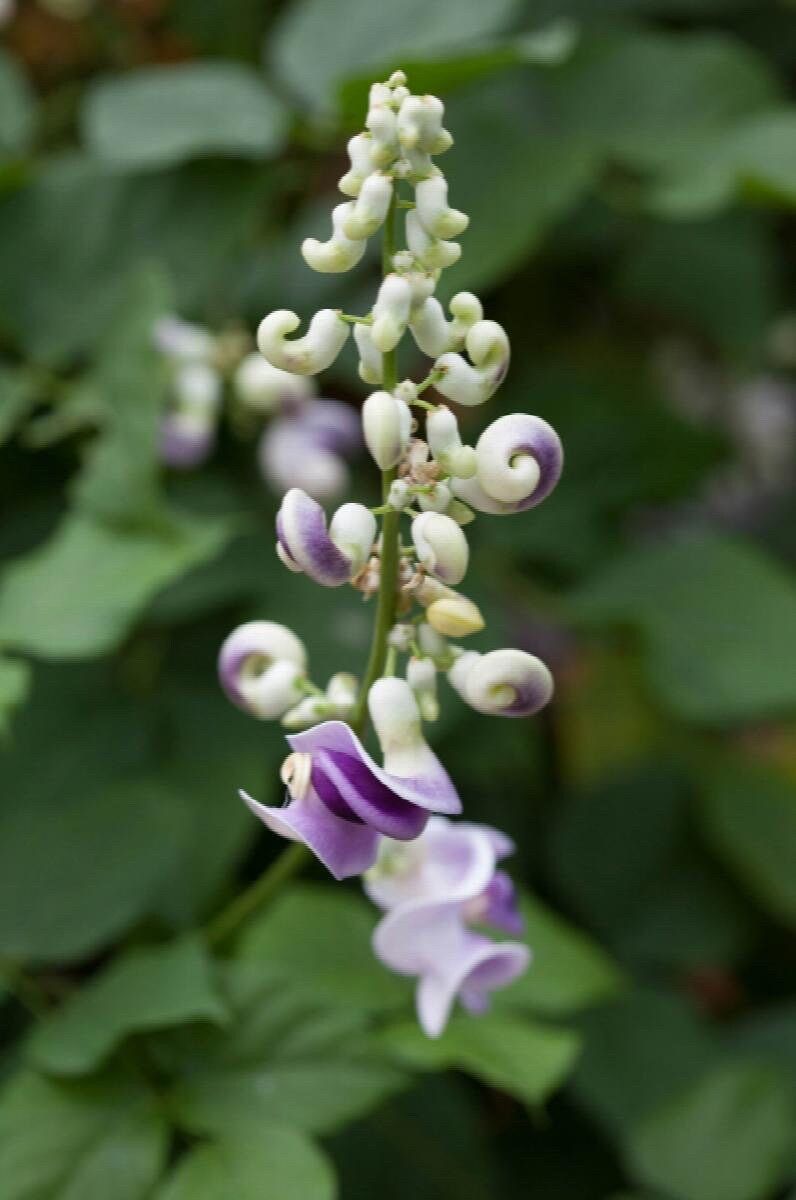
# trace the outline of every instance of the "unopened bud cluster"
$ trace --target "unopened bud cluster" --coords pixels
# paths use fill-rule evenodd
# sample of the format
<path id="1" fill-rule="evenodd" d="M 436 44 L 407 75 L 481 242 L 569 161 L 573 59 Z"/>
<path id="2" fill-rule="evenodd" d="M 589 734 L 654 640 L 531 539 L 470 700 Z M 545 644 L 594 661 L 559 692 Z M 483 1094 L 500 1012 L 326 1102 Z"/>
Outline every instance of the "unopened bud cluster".
<path id="1" fill-rule="evenodd" d="M 458 643 L 485 628 L 481 611 L 461 590 L 471 563 L 466 528 L 478 512 L 504 515 L 526 511 L 548 497 L 562 473 L 562 449 L 556 433 L 543 419 L 522 412 L 498 417 L 471 446 L 462 438 L 455 409 L 478 406 L 489 400 L 507 375 L 510 341 L 500 324 L 485 318 L 479 297 L 460 291 L 445 308 L 434 295 L 443 270 L 459 259 L 468 217 L 449 205 L 447 181 L 434 159 L 452 146 L 440 99 L 411 94 L 402 71 L 371 87 L 365 129 L 347 143 L 350 167 L 338 183 L 346 200 L 334 208 L 328 240 L 306 239 L 301 251 L 308 266 L 323 273 L 349 271 L 364 258 L 369 240 L 383 227 L 389 262 L 369 313 L 356 317 L 328 307 L 316 313 L 302 335 L 298 314 L 282 309 L 264 317 L 256 345 L 271 367 L 304 378 L 330 367 L 353 332 L 362 380 L 372 389 L 361 410 L 362 439 L 382 474 L 384 502 L 373 510 L 360 503 L 344 503 L 330 517 L 301 484 L 287 489 L 276 520 L 277 553 L 285 567 L 329 588 L 351 585 L 367 598 L 379 593 L 375 646 L 380 678 L 369 674 L 360 688 L 346 671 L 320 686 L 308 678 L 304 649 L 284 627 L 258 621 L 230 634 L 219 659 L 222 684 L 233 702 L 258 717 L 282 717 L 291 750 L 283 771 L 290 803 L 273 809 L 245 796 L 252 810 L 275 832 L 308 845 L 337 878 L 367 872 L 368 891 L 387 914 L 376 932 L 375 952 L 394 969 L 421 977 L 421 1022 L 432 1035 L 441 1030 L 454 996 L 482 1007 L 482 993 L 506 983 L 528 964 L 527 950 L 512 943 L 495 944 L 469 929 L 473 920 L 517 932 L 519 924 L 509 880 L 495 865 L 512 847 L 496 830 L 447 821 L 462 810 L 457 791 L 423 736 L 422 724 L 438 717 L 440 673 L 467 704 L 482 713 L 515 718 L 533 715 L 552 698 L 553 679 L 542 661 L 521 649 L 470 650 Z M 398 380 L 394 351 L 407 332 L 430 362 L 426 378 Z M 371 759 L 358 737 L 368 712 L 381 746 L 383 765 Z M 447 854 L 459 855 L 460 876 L 442 866 Z M 377 641 L 384 609 L 390 615 L 381 646 Z M 396 223 L 403 216 L 403 246 L 395 245 Z"/>
<path id="2" fill-rule="evenodd" d="M 154 344 L 164 359 L 168 374 L 168 406 L 161 422 L 159 448 L 161 461 L 174 469 L 185 470 L 200 466 L 209 458 L 216 445 L 226 396 L 234 424 L 245 429 L 262 425 L 257 451 L 258 467 L 265 482 L 279 495 L 296 485 L 323 502 L 343 494 L 349 483 L 348 461 L 362 446 L 360 423 L 354 410 L 339 401 L 318 398 L 313 378 L 277 368 L 252 348 L 249 336 L 238 330 L 218 334 L 170 315 L 157 321 L 153 333 Z"/>

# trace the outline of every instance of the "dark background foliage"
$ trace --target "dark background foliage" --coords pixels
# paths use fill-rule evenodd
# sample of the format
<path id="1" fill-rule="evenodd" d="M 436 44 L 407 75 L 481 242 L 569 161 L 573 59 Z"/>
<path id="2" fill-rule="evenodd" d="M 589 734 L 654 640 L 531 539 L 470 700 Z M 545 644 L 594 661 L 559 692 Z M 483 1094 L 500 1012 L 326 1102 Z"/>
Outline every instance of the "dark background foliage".
<path id="1" fill-rule="evenodd" d="M 106 0 L 21 0 L 0 47 L 0 722 L 3 732 L 0 850 L 1 1049 L 0 1192 L 1 1200 L 369 1199 L 784 1200 L 796 1184 L 796 608 L 793 464 L 796 428 L 793 207 L 796 203 L 796 10 L 788 0 L 288 0 Z M 518 644 L 545 656 L 557 676 L 557 700 L 536 721 L 495 721 L 467 711 L 449 693 L 432 739 L 461 788 L 469 814 L 514 835 L 535 964 L 482 1021 L 456 1019 L 440 1042 L 426 1042 L 414 1027 L 408 989 L 370 958 L 371 911 L 354 886 L 334 887 L 316 869 L 252 921 L 222 956 L 208 951 L 201 926 L 280 850 L 234 798 L 237 786 L 275 797 L 282 734 L 229 708 L 214 680 L 216 648 L 235 623 L 256 616 L 288 621 L 309 643 L 315 677 L 361 667 L 371 616 L 352 593 L 323 592 L 282 570 L 271 550 L 274 504 L 254 466 L 253 443 L 231 424 L 211 465 L 185 478 L 164 474 L 153 452 L 166 383 L 149 338 L 153 320 L 168 309 L 212 326 L 254 325 L 269 308 L 361 307 L 373 284 L 373 262 L 342 278 L 311 275 L 297 253 L 301 237 L 325 229 L 346 137 L 360 125 L 367 82 L 399 66 L 445 101 L 456 145 L 445 161 L 453 202 L 472 216 L 462 259 L 444 284 L 477 289 L 513 341 L 513 370 L 490 411 L 537 411 L 557 426 L 567 450 L 566 475 L 550 502 L 522 518 L 482 518 L 473 528 L 472 592 L 490 618 L 479 645 Z M 327 395 L 362 400 L 351 357 L 323 381 Z M 354 493 L 372 495 L 373 475 L 362 463 Z"/>

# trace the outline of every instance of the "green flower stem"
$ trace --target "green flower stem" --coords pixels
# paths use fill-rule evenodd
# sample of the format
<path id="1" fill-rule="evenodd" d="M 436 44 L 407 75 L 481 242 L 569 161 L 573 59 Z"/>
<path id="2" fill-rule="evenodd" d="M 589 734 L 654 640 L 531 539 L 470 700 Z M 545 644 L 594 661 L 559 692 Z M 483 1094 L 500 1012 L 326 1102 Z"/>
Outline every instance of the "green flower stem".
<path id="1" fill-rule="evenodd" d="M 383 674 L 387 662 L 388 636 L 393 624 L 399 560 L 400 511 L 388 507 L 383 516 L 380 580 L 375 627 L 365 676 L 350 723 L 357 735 L 363 732 L 367 719 L 367 698 L 371 685 Z M 310 852 L 302 843 L 291 843 L 258 879 L 236 897 L 210 921 L 205 930 L 206 941 L 210 947 L 216 949 L 229 940 L 245 922 L 272 899 L 282 886 L 295 876 L 310 861 Z M 382 250 L 382 275 L 392 272 L 392 259 L 395 252 L 395 219 L 397 204 L 394 196 L 384 227 Z M 383 355 L 383 387 L 391 392 L 397 384 L 397 353 L 393 350 Z M 385 506 L 395 474 L 394 468 L 382 473 L 382 493 Z M 344 319 L 354 322 L 361 320 L 345 314 Z"/>

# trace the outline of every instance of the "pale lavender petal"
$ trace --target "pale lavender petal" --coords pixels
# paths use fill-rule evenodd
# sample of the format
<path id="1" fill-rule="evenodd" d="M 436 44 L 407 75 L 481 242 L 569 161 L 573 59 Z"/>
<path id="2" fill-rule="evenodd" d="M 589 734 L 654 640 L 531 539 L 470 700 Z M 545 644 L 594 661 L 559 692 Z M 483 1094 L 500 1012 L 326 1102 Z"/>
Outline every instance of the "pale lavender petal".
<path id="1" fill-rule="evenodd" d="M 365 881 L 365 890 L 374 903 L 386 910 L 409 901 L 455 899 L 463 902 L 481 896 L 487 888 L 494 872 L 496 856 L 487 827 L 448 821 L 445 817 L 433 816 L 409 854 L 404 854 L 393 869 L 380 873 L 378 867 Z"/>
<path id="2" fill-rule="evenodd" d="M 450 778 L 430 748 L 424 758 L 426 768 L 421 775 L 406 777 L 387 772 L 373 760 L 349 726 L 340 721 L 328 721 L 309 730 L 289 736 L 287 740 L 293 750 L 314 754 L 320 751 L 332 751 L 357 759 L 367 767 L 368 771 L 398 797 L 425 810 L 447 814 L 461 813 L 461 802 Z"/>
<path id="3" fill-rule="evenodd" d="M 275 833 L 290 840 L 304 843 L 318 858 L 337 880 L 359 875 L 373 865 L 377 856 L 379 837 L 378 833 L 364 825 L 351 823 L 333 814 L 311 788 L 301 800 L 292 800 L 283 807 L 271 807 L 260 804 L 243 790 L 240 795 L 252 812 Z"/>
<path id="4" fill-rule="evenodd" d="M 214 447 L 216 438 L 215 428 L 211 425 L 198 426 L 193 423 L 187 423 L 175 414 L 166 416 L 161 423 L 159 434 L 158 456 L 162 462 L 169 466 L 179 469 L 188 469 L 202 464 L 208 458 Z"/>
<path id="5" fill-rule="evenodd" d="M 283 499 L 277 519 L 277 534 L 279 542 L 287 556 L 302 570 L 322 586 L 339 586 L 349 581 L 351 574 L 351 562 L 338 548 L 330 538 L 327 529 L 325 513 L 319 504 L 298 488 L 292 488 Z"/>
<path id="6" fill-rule="evenodd" d="M 522 935 L 524 928 L 524 921 L 517 905 L 516 889 L 512 880 L 506 872 L 496 871 L 482 896 L 482 914 L 479 919 L 499 930 L 517 936 Z"/>
<path id="7" fill-rule="evenodd" d="M 342 456 L 351 456 L 363 446 L 360 414 L 353 407 L 338 401 L 324 399 L 310 400 L 303 406 L 297 418 L 297 424 L 301 427 L 307 438 L 311 438 L 318 447 Z"/>
<path id="8" fill-rule="evenodd" d="M 262 476 L 274 491 L 282 493 L 294 487 L 300 488 L 317 501 L 331 501 L 345 491 L 349 476 L 348 468 L 341 456 L 318 446 L 307 434 L 301 422 L 293 419 L 277 419 L 270 422 L 264 431 L 258 447 L 258 462 Z"/>

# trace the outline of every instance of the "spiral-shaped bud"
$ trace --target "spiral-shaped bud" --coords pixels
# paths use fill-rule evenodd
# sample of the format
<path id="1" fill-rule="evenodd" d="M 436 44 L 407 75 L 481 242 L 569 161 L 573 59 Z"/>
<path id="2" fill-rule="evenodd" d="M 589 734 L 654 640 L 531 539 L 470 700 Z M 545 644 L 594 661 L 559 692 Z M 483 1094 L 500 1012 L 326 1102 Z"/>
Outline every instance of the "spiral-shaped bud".
<path id="1" fill-rule="evenodd" d="M 313 375 L 329 367 L 336 359 L 348 337 L 350 327 L 334 309 L 322 309 L 314 315 L 305 336 L 288 341 L 287 336 L 299 327 L 300 322 L 296 313 L 288 310 L 277 310 L 265 317 L 258 328 L 257 341 L 259 350 L 272 365 L 288 372 L 300 375 Z"/>
<path id="2" fill-rule="evenodd" d="M 441 100 L 431 95 L 417 96 L 410 95 L 403 100 L 400 107 L 397 120 L 397 133 L 402 148 L 406 151 L 416 150 L 429 154 L 441 154 L 452 145 L 452 136 L 443 128 L 444 106 Z"/>
<path id="3" fill-rule="evenodd" d="M 362 505 L 351 503 L 343 505 L 334 515 L 327 531 L 325 513 L 319 504 L 300 489 L 294 487 L 284 496 L 277 518 L 277 553 L 285 565 L 291 570 L 305 573 L 321 585 L 334 587 L 349 582 L 361 569 L 370 554 L 376 534 L 376 520 L 372 513 Z"/>
<path id="4" fill-rule="evenodd" d="M 457 478 L 470 478 L 475 474 L 477 465 L 476 453 L 473 448 L 462 444 L 456 417 L 447 407 L 442 406 L 427 415 L 426 434 L 432 455 L 446 473 Z"/>
<path id="5" fill-rule="evenodd" d="M 342 218 L 341 225 L 344 235 L 351 239 L 366 239 L 378 231 L 387 216 L 393 192 L 393 181 L 390 175 L 380 172 L 374 172 L 366 178 L 352 207 L 344 206 L 346 210 Z"/>
<path id="6" fill-rule="evenodd" d="M 438 391 L 456 403 L 466 406 L 474 406 L 482 404 L 494 394 L 507 373 L 510 357 L 510 347 L 506 333 L 498 323 L 488 320 L 482 320 L 471 326 L 466 335 L 465 346 L 471 362 L 467 362 L 461 354 L 447 353 L 438 358 L 434 365 L 436 370 L 443 372 L 442 379 L 435 385 Z"/>
<path id="7" fill-rule="evenodd" d="M 411 302 L 411 287 L 405 278 L 395 273 L 390 273 L 382 281 L 373 310 L 373 322 L 371 328 L 372 341 L 379 351 L 386 353 L 395 348 L 405 331 L 409 319 Z"/>
<path id="8" fill-rule="evenodd" d="M 460 656 L 449 673 L 449 680 L 465 701 L 478 712 L 508 717 L 522 717 L 534 714 L 547 704 L 553 695 L 554 685 L 550 671 L 540 659 L 519 649 L 504 648 L 481 655 L 471 652 Z"/>
<path id="9" fill-rule="evenodd" d="M 464 213 L 448 206 L 448 184 L 443 174 L 436 170 L 431 176 L 418 182 L 415 188 L 416 211 L 423 226 L 432 237 L 445 239 L 457 237 L 464 232 L 469 223 L 469 217 Z"/>
<path id="10" fill-rule="evenodd" d="M 301 699 L 299 683 L 306 673 L 306 651 L 299 639 L 287 627 L 268 621 L 255 621 L 240 626 L 229 635 L 221 647 L 218 663 L 219 678 L 224 691 L 233 703 L 248 713 L 263 719 L 272 719 L 280 716 Z"/>
<path id="11" fill-rule="evenodd" d="M 377 164 L 375 160 L 373 139 L 370 133 L 364 132 L 351 138 L 347 144 L 347 150 L 350 161 L 350 169 L 339 181 L 338 186 L 340 191 L 347 196 L 354 198 L 358 196 L 365 181 L 377 168 Z"/>
<path id="12" fill-rule="evenodd" d="M 442 513 L 430 511 L 417 516 L 412 522 L 411 533 L 418 560 L 424 568 L 445 584 L 456 585 L 465 577 L 469 560 L 469 549 L 466 537 L 455 521 Z"/>
<path id="13" fill-rule="evenodd" d="M 238 398 L 246 407 L 267 416 L 281 410 L 295 410 L 315 394 L 315 386 L 310 377 L 294 374 L 272 366 L 260 353 L 254 352 L 245 356 L 238 365 L 233 378 L 233 387 Z"/>
<path id="14" fill-rule="evenodd" d="M 368 397 L 362 406 L 362 420 L 364 440 L 373 458 L 381 470 L 388 470 L 399 462 L 406 450 L 411 434 L 412 416 L 407 404 L 393 394 L 379 390 Z"/>
<path id="15" fill-rule="evenodd" d="M 455 494 L 481 512 L 507 514 L 526 510 L 538 504 L 548 496 L 559 480 L 563 464 L 563 450 L 556 431 L 543 419 L 529 414 L 519 413 L 500 417 L 484 430 L 476 445 L 477 475 L 473 479 L 453 481 Z"/>
<path id="16" fill-rule="evenodd" d="M 367 244 L 365 240 L 352 238 L 348 232 L 358 201 L 349 201 L 335 207 L 332 212 L 333 233 L 326 242 L 321 242 L 314 238 L 307 238 L 302 242 L 301 249 L 302 256 L 309 267 L 319 273 L 341 273 L 352 269 L 363 257 Z"/>
<path id="17" fill-rule="evenodd" d="M 433 237 L 424 227 L 416 211 L 412 209 L 406 213 L 406 237 L 408 248 L 417 260 L 428 270 L 443 269 L 453 265 L 461 256 L 461 246 L 456 242 Z"/>

